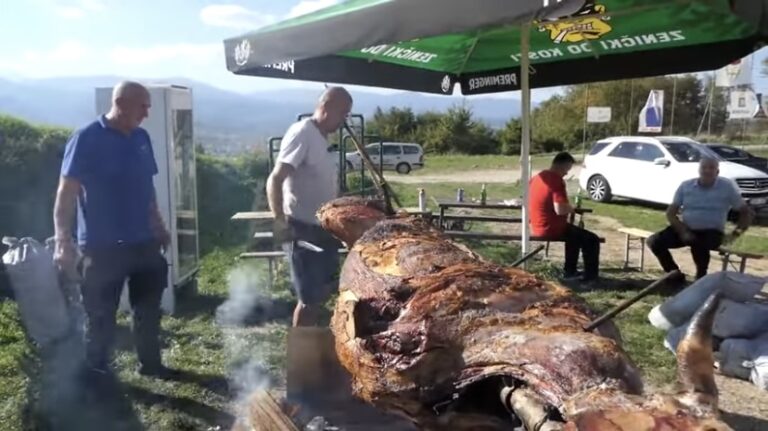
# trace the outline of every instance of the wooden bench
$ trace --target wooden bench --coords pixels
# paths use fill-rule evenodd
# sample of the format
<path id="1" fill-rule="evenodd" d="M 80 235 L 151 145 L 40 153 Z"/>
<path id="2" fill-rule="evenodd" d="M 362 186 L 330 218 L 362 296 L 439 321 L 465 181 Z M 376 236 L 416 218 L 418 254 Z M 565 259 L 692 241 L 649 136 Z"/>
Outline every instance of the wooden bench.
<path id="1" fill-rule="evenodd" d="M 644 258 L 647 239 L 654 234 L 654 232 L 633 228 L 620 228 L 619 232 L 626 234 L 625 248 L 624 269 L 629 269 L 629 255 L 632 241 L 637 240 L 640 244 L 639 270 L 643 272 L 644 266 Z M 727 271 L 729 265 L 734 258 L 739 259 L 739 271 L 744 274 L 748 259 L 763 259 L 765 256 L 757 254 L 738 251 L 725 247 L 720 247 L 717 251 L 722 260 L 722 271 Z"/>
<path id="2" fill-rule="evenodd" d="M 626 270 L 630 268 L 629 262 L 631 245 L 632 241 L 635 240 L 640 243 L 640 250 L 639 265 L 637 269 L 642 272 L 644 268 L 645 256 L 645 248 L 647 240 L 654 232 L 633 228 L 620 228 L 618 232 L 625 233 L 625 239 L 624 262 L 623 268 Z"/>
<path id="3" fill-rule="evenodd" d="M 285 258 L 287 254 L 283 251 L 274 250 L 276 251 L 243 252 L 237 258 L 238 260 L 249 259 L 263 259 L 268 261 L 268 287 L 271 289 L 274 283 L 275 260 Z M 340 255 L 344 255 L 348 253 L 347 248 L 337 250 Z"/>

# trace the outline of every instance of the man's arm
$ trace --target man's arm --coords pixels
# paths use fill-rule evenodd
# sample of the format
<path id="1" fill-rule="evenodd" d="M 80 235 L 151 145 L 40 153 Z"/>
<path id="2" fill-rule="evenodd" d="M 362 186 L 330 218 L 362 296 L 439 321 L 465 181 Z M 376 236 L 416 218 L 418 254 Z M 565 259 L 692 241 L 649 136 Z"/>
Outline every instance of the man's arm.
<path id="1" fill-rule="evenodd" d="M 277 163 L 277 164 L 267 180 L 266 187 L 268 203 L 271 211 L 276 220 L 284 220 L 283 201 L 282 186 L 286 179 L 294 172 L 294 168 L 292 165 L 285 163 Z"/>
<path id="2" fill-rule="evenodd" d="M 739 212 L 739 216 L 736 229 L 734 232 L 736 235 L 740 235 L 749 228 L 753 221 L 754 213 L 752 209 L 746 202 L 741 195 L 741 192 L 736 182 L 730 181 L 732 188 L 730 199 L 731 199 L 731 207 Z"/>
<path id="3" fill-rule="evenodd" d="M 160 242 L 163 247 L 168 247 L 171 241 L 170 234 L 167 229 L 158 205 L 156 193 L 153 187 L 153 195 L 150 204 L 150 227 L 156 239 Z"/>
<path id="4" fill-rule="evenodd" d="M 680 220 L 679 215 L 680 209 L 682 208 L 683 204 L 684 191 L 683 190 L 686 183 L 682 182 L 678 187 L 674 195 L 671 203 L 666 210 L 666 218 L 670 225 L 678 234 L 683 239 L 690 238 L 692 234 L 686 225 Z"/>
<path id="5" fill-rule="evenodd" d="M 566 187 L 565 183 L 561 178 L 559 181 L 552 185 L 553 198 L 554 210 L 557 215 L 561 216 L 565 216 L 570 214 L 574 212 L 574 207 L 570 203 L 568 199 Z"/>
<path id="6" fill-rule="evenodd" d="M 680 219 L 678 215 L 681 207 L 677 203 L 673 203 L 669 205 L 666 211 L 666 218 L 669 223 L 681 237 L 689 232 L 687 227 Z"/>
<path id="7" fill-rule="evenodd" d="M 75 219 L 77 199 L 81 186 L 80 182 L 74 178 L 62 176 L 60 179 L 56 195 L 54 210 L 54 218 L 55 238 L 57 243 L 62 242 L 72 243 L 73 239 L 72 227 Z"/>

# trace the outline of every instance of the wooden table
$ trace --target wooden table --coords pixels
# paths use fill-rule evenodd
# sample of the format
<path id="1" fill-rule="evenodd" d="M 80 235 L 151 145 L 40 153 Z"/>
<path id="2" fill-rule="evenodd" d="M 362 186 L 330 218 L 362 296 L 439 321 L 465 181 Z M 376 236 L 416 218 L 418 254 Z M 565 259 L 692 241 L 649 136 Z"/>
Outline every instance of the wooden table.
<path id="1" fill-rule="evenodd" d="M 448 217 L 455 219 L 462 219 L 480 221 L 496 222 L 517 223 L 523 222 L 520 217 L 478 216 L 469 216 L 463 217 L 459 215 L 454 216 L 445 216 L 445 210 L 449 208 L 472 209 L 507 210 L 522 210 L 522 205 L 516 204 L 509 204 L 502 201 L 489 201 L 484 204 L 477 202 L 458 202 L 454 200 L 442 199 L 436 199 L 432 198 L 439 208 L 439 226 L 443 227 L 443 222 Z M 593 209 L 583 208 L 576 208 L 575 213 L 581 217 L 585 214 L 592 213 Z M 573 219 L 569 221 L 573 224 Z"/>

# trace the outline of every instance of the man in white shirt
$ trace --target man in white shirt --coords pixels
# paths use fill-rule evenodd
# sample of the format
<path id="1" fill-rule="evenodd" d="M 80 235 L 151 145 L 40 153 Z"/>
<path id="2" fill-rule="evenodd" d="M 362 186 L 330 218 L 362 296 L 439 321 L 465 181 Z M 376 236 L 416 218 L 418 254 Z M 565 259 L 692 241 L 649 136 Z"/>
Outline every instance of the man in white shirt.
<path id="1" fill-rule="evenodd" d="M 312 117 L 293 124 L 284 135 L 274 169 L 267 181 L 267 198 L 275 220 L 275 229 L 279 236 L 288 236 L 283 246 L 289 258 L 292 282 L 299 301 L 293 315 L 293 326 L 317 326 L 320 309 L 337 287 L 336 277 L 339 263 L 338 249 L 341 244 L 320 226 L 315 214 L 322 205 L 338 196 L 338 175 L 334 161 L 328 155 L 328 135 L 339 129 L 350 112 L 352 105 L 352 97 L 343 87 L 330 87 L 322 94 Z M 299 241 L 304 241 L 324 249 L 318 251 L 302 245 Z"/>

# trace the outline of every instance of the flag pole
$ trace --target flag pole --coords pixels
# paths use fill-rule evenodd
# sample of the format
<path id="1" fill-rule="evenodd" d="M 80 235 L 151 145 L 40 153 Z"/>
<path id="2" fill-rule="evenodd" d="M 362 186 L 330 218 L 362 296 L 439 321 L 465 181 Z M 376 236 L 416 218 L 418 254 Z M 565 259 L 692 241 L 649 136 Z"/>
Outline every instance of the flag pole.
<path id="1" fill-rule="evenodd" d="M 529 23 L 522 24 L 521 39 L 521 63 L 520 67 L 521 89 L 521 108 L 522 113 L 521 154 L 520 162 L 521 166 L 521 177 L 520 181 L 523 192 L 522 213 L 522 255 L 529 253 L 529 239 L 530 235 L 529 216 L 529 192 L 530 166 L 529 162 L 530 156 L 530 137 L 531 128 L 530 121 L 531 117 L 530 108 L 530 89 L 529 76 L 530 60 L 529 56 L 530 32 L 530 27 Z M 527 262 L 523 264 L 525 269 L 527 269 Z"/>

